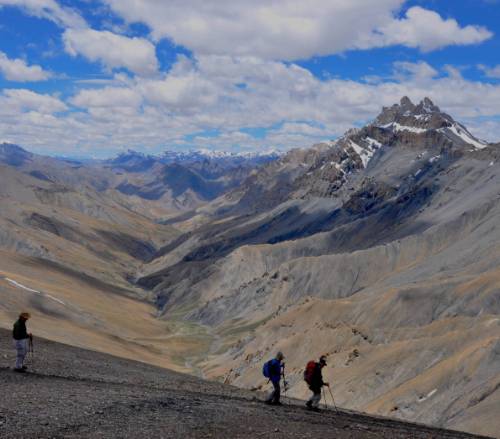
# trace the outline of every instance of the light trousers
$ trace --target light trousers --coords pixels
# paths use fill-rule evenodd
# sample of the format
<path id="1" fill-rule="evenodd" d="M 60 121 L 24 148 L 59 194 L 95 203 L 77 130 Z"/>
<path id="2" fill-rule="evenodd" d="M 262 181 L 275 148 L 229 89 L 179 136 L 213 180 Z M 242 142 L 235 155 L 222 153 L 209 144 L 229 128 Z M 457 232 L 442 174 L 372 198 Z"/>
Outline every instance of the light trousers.
<path id="1" fill-rule="evenodd" d="M 15 367 L 16 369 L 20 369 L 23 367 L 25 358 L 28 350 L 28 339 L 25 339 L 21 340 L 14 340 L 14 342 L 16 350 L 16 363 Z"/>
<path id="2" fill-rule="evenodd" d="M 313 394 L 309 400 L 310 403 L 312 407 L 318 407 L 321 400 L 321 388 L 319 389 L 312 389 L 310 390 L 314 393 Z"/>

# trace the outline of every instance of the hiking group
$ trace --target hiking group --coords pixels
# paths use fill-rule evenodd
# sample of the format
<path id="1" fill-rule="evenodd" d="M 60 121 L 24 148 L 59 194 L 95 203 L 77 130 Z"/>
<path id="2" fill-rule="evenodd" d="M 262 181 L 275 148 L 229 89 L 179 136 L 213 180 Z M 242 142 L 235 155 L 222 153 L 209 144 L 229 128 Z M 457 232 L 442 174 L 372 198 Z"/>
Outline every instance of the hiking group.
<path id="1" fill-rule="evenodd" d="M 323 386 L 329 387 L 329 383 L 323 380 L 322 369 L 327 365 L 326 360 L 326 356 L 322 355 L 318 362 L 312 361 L 308 362 L 304 371 L 304 380 L 313 394 L 306 403 L 306 407 L 311 410 L 319 410 L 319 404 L 321 400 L 322 390 Z M 281 380 L 283 377 L 283 386 L 286 393 L 288 383 L 285 377 L 285 369 L 284 356 L 282 352 L 278 352 L 275 357 L 264 364 L 263 369 L 263 375 L 273 384 L 273 390 L 265 401 L 267 404 L 276 405 L 282 405 L 280 401 L 281 393 Z"/>
<path id="2" fill-rule="evenodd" d="M 27 355 L 30 350 L 32 351 L 32 334 L 27 332 L 26 323 L 30 318 L 30 313 L 24 312 L 19 315 L 18 319 L 13 326 L 13 339 L 16 352 L 16 359 L 14 371 L 21 373 L 25 373 L 28 367 L 24 364 Z M 282 405 L 280 401 L 281 395 L 281 383 L 282 377 L 285 393 L 288 385 L 285 376 L 285 365 L 284 361 L 285 357 L 282 352 L 278 352 L 275 357 L 264 364 L 263 369 L 263 374 L 272 383 L 273 389 L 265 401 L 267 404 L 276 405 Z M 312 393 L 312 395 L 306 403 L 307 408 L 313 410 L 319 410 L 319 404 L 321 400 L 322 388 L 325 386 L 329 387 L 329 383 L 325 382 L 322 375 L 322 370 L 327 364 L 325 355 L 320 357 L 318 362 L 312 361 L 308 362 L 304 371 L 304 379 Z"/>

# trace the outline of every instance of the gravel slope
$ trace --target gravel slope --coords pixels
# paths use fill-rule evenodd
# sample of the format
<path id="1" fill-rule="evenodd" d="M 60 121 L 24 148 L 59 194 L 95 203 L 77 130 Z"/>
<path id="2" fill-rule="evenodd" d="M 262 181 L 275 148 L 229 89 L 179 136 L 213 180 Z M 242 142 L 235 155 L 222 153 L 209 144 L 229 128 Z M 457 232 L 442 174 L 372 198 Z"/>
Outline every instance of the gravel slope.
<path id="1" fill-rule="evenodd" d="M 0 386 L 2 393 L 0 400 L 0 438 L 74 438 L 78 437 L 109 438 L 159 437 L 166 438 L 305 438 L 311 437 L 360 438 L 468 438 L 479 437 L 463 433 L 434 429 L 419 425 L 341 411 L 338 415 L 333 411 L 311 413 L 291 402 L 287 406 L 270 408 L 260 402 L 260 395 L 235 388 L 135 362 L 40 339 L 36 340 L 34 361 L 30 364 L 30 374 L 15 374 L 10 368 L 14 355 L 9 332 L 0 330 Z"/>

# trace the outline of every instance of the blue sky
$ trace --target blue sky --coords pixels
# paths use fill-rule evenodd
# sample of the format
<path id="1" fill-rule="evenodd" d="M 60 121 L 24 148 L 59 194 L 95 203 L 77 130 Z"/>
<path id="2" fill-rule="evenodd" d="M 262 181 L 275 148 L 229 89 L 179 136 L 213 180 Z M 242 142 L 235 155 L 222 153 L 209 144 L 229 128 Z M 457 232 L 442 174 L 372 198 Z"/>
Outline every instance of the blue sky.
<path id="1" fill-rule="evenodd" d="M 73 156 L 107 157 L 129 148 L 155 154 L 167 149 L 179 150 L 205 148 L 235 151 L 281 149 L 306 146 L 339 136 L 350 127 L 361 125 L 376 116 L 382 105 L 390 105 L 406 94 L 416 101 L 427 95 L 440 107 L 469 126 L 476 136 L 492 141 L 500 141 L 500 0 L 377 0 L 312 0 L 308 2 L 297 0 L 225 0 L 143 1 L 125 0 L 0 0 L 0 141 L 14 142 L 39 153 Z"/>

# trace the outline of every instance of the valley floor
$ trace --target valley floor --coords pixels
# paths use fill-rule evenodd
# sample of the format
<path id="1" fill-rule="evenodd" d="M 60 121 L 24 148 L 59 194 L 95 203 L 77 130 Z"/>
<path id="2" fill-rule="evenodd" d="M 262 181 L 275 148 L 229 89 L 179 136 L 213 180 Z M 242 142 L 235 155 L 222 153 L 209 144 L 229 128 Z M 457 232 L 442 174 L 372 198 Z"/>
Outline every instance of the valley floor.
<path id="1" fill-rule="evenodd" d="M 209 347 L 212 337 L 202 326 L 180 321 L 157 319 L 157 310 L 151 302 L 140 297 L 140 291 L 114 286 L 120 282 L 114 279 L 107 283 L 55 263 L 38 258 L 30 257 L 0 250 L 0 328 L 10 329 L 21 310 L 29 310 L 33 317 L 28 326 L 33 333 L 48 339 L 155 365 L 184 372 L 193 372 L 193 367 L 186 365 L 186 359 L 202 357 Z"/>
<path id="2" fill-rule="evenodd" d="M 464 433 L 449 431 L 341 410 L 339 414 L 331 410 L 313 414 L 305 410 L 300 402 L 286 400 L 287 406 L 269 408 L 260 401 L 262 395 L 136 362 L 36 338 L 34 358 L 30 358 L 30 373 L 17 374 L 11 370 L 14 354 L 10 333 L 0 329 L 0 438 L 74 438 L 78 437 L 109 438 L 161 437 L 168 438 L 314 438 L 322 437 L 349 438 L 467 438 L 480 437 Z"/>

